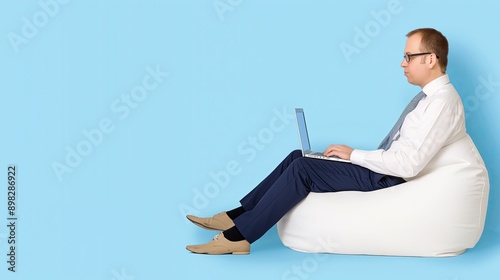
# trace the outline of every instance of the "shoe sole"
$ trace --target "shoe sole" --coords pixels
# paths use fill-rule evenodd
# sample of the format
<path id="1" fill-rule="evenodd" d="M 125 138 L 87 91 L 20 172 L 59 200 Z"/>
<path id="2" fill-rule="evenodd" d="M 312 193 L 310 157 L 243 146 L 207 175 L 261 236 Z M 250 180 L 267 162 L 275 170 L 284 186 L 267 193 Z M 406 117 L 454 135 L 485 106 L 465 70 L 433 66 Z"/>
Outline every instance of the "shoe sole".
<path id="1" fill-rule="evenodd" d="M 186 248 L 186 249 L 192 253 L 198 254 L 215 255 L 225 255 L 229 254 L 238 255 L 246 255 L 250 254 L 250 251 L 234 252 L 215 253 L 202 252 L 204 253 L 192 251 Z"/>
<path id="2" fill-rule="evenodd" d="M 250 252 L 232 252 L 233 255 L 245 255 L 250 254 Z"/>

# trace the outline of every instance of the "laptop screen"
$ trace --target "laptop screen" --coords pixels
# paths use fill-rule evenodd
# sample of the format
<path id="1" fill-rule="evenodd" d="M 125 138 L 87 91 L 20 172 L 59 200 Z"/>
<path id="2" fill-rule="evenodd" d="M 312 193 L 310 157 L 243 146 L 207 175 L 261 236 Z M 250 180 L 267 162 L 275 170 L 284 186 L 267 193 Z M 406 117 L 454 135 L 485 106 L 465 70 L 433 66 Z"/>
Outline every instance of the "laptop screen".
<path id="1" fill-rule="evenodd" d="M 299 134 L 299 136 L 303 152 L 306 151 L 310 151 L 311 149 L 306 125 L 304 112 L 302 108 L 297 108 L 296 110 L 295 108 L 297 123 Z"/>

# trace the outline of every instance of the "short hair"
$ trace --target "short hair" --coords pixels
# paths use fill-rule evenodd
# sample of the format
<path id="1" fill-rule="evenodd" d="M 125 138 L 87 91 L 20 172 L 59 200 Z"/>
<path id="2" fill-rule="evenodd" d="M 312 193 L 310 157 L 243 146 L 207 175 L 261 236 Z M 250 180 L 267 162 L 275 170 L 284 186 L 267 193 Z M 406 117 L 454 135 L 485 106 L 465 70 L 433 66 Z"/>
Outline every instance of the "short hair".
<path id="1" fill-rule="evenodd" d="M 435 53 L 438 57 L 438 63 L 442 69 L 443 73 L 446 72 L 448 61 L 448 50 L 449 52 L 448 42 L 445 36 L 440 32 L 432 28 L 420 28 L 409 32 L 406 36 L 409 37 L 413 35 L 417 34 L 421 35 L 421 47 L 423 52 L 430 52 Z"/>

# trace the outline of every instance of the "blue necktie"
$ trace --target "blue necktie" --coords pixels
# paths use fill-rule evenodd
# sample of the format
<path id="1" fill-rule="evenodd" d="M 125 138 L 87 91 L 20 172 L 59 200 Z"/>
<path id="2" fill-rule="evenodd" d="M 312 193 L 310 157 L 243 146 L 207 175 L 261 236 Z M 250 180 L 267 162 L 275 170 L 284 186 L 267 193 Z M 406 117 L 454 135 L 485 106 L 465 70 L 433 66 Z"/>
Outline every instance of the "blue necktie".
<path id="1" fill-rule="evenodd" d="M 426 96 L 424 92 L 422 91 L 421 91 L 413 98 L 404 110 L 398 120 L 393 127 L 386 137 L 383 140 L 380 144 L 378 148 L 379 149 L 388 150 L 391 145 L 393 141 L 398 140 L 393 138 L 395 137 L 395 136 L 401 127 L 407 114 L 414 110 L 418 104 L 420 100 L 424 98 Z"/>

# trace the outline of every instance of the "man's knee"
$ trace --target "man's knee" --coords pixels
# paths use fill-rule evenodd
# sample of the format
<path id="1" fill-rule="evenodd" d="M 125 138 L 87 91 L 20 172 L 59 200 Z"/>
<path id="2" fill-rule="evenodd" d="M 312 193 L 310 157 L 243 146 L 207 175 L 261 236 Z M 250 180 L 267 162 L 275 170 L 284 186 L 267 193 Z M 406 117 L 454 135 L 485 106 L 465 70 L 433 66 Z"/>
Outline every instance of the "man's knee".
<path id="1" fill-rule="evenodd" d="M 301 156 L 295 160 L 293 162 L 288 168 L 287 171 L 289 171 L 288 176 L 292 177 L 301 182 L 302 182 L 302 186 L 307 190 L 310 191 L 311 182 L 310 177 L 310 172 L 309 165 L 311 158 L 307 158 L 302 156 L 302 153 Z"/>
<path id="2" fill-rule="evenodd" d="M 296 172 L 303 170 L 304 168 L 307 164 L 308 160 L 312 160 L 309 158 L 303 157 L 301 153 L 300 156 L 301 157 L 296 158 L 291 165 L 291 166 L 295 173 Z"/>
<path id="3" fill-rule="evenodd" d="M 302 158 L 303 157 L 302 152 L 301 150 L 296 150 L 292 151 L 289 155 L 292 159 Z"/>

